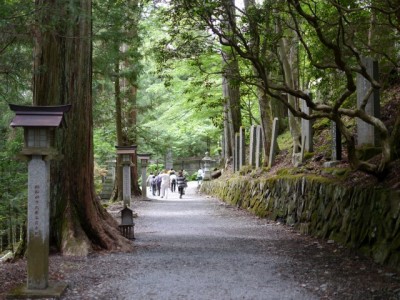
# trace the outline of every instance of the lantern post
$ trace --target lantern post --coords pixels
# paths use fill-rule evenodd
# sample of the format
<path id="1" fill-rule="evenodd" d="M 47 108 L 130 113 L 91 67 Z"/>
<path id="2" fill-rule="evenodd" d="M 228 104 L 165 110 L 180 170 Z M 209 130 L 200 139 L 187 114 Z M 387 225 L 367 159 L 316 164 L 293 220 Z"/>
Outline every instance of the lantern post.
<path id="1" fill-rule="evenodd" d="M 132 158 L 131 160 L 132 155 L 136 154 L 136 150 L 137 146 L 133 145 L 131 146 L 114 146 L 117 150 L 117 154 L 120 155 L 121 159 L 122 171 L 123 178 L 122 179 L 123 185 L 122 189 L 123 199 L 124 206 L 130 206 L 131 204 L 131 174 Z"/>
<path id="2" fill-rule="evenodd" d="M 50 190 L 50 161 L 58 157 L 58 152 L 54 147 L 55 133 L 56 129 L 65 125 L 64 114 L 70 110 L 71 105 L 53 106 L 23 106 L 10 104 L 10 109 L 16 113 L 10 124 L 11 127 L 22 127 L 24 130 L 24 146 L 21 152 L 22 157 L 28 160 L 28 210 L 27 214 L 28 218 L 27 223 L 27 282 L 26 287 L 21 287 L 7 295 L 7 298 L 11 299 L 17 296 L 29 298 L 45 297 L 60 297 L 67 286 L 66 284 L 57 282 L 49 282 L 48 276 L 49 262 L 49 224 Z"/>
<path id="3" fill-rule="evenodd" d="M 206 181 L 211 180 L 211 172 L 210 168 L 212 160 L 213 159 L 209 156 L 209 152 L 207 152 L 206 151 L 205 156 L 202 160 L 204 164 L 204 175 L 203 180 Z"/>

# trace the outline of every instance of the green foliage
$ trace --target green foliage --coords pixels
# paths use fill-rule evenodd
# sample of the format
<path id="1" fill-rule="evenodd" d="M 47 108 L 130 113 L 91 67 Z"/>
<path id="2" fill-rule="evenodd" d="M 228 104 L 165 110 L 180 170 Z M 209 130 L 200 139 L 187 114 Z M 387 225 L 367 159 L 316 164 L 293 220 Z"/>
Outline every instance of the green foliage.
<path id="1" fill-rule="evenodd" d="M 187 177 L 187 180 L 190 181 L 196 181 L 197 179 L 197 172 L 194 173 Z"/>
<path id="2" fill-rule="evenodd" d="M 292 144 L 292 139 L 289 131 L 285 131 L 284 133 L 278 136 L 277 141 L 277 142 L 279 146 L 280 150 L 287 150 L 291 149 L 293 145 Z"/>
<path id="3" fill-rule="evenodd" d="M 164 165 L 161 163 L 154 163 L 156 164 L 152 163 L 154 164 L 149 164 L 147 168 L 147 172 L 150 173 L 156 174 L 161 171 L 164 170 Z"/>
<path id="4" fill-rule="evenodd" d="M 26 164 L 15 159 L 21 149 L 23 142 L 22 129 L 11 129 L 9 125 L 13 115 L 8 106 L 9 103 L 22 104 L 26 105 L 32 103 L 31 81 L 32 77 L 32 60 L 33 40 L 30 34 L 34 17 L 33 1 L 0 1 L 0 100 L 0 217 L 0 235 L 9 248 L 13 248 L 8 238 L 11 231 L 15 237 L 15 230 L 24 224 L 26 217 L 27 193 L 27 169 Z"/>
<path id="5" fill-rule="evenodd" d="M 20 131 L 16 133 L 12 132 L 2 131 L 2 136 L 0 139 L 0 235 L 5 236 L 9 234 L 10 230 L 14 230 L 18 227 L 23 225 L 26 219 L 27 207 L 27 169 L 26 164 L 15 159 L 16 155 L 21 151 L 22 139 L 22 132 Z M 15 135 L 9 135 L 7 134 L 17 134 Z"/>
<path id="6" fill-rule="evenodd" d="M 222 102 L 220 85 L 222 80 L 218 74 L 220 62 L 218 55 L 203 50 L 200 44 L 204 45 L 205 33 L 198 30 L 183 31 L 172 24 L 170 20 L 162 19 L 163 10 L 158 11 L 151 11 L 141 26 L 146 29 L 142 47 L 144 62 L 147 68 L 140 78 L 138 94 L 139 111 L 138 142 L 142 152 L 149 152 L 153 154 L 152 159 L 158 158 L 162 160 L 168 150 L 172 150 L 174 157 L 183 157 L 203 155 L 206 151 L 208 142 L 214 148 L 218 147 L 219 129 L 222 125 Z M 182 31 L 183 36 L 178 34 Z"/>
<path id="7" fill-rule="evenodd" d="M 103 166 L 106 165 L 106 161 L 110 159 L 115 156 L 115 142 L 116 138 L 115 135 L 115 131 L 105 128 L 94 129 L 95 158 L 99 165 Z"/>

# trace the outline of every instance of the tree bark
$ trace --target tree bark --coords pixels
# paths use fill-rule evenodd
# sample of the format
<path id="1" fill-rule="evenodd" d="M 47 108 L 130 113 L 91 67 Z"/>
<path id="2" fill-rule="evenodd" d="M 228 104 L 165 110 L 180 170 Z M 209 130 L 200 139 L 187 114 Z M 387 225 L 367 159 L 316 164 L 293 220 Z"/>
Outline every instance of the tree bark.
<path id="1" fill-rule="evenodd" d="M 39 25 L 35 32 L 34 91 L 33 101 L 35 105 L 49 105 L 72 104 L 71 110 L 66 116 L 68 127 L 58 131 L 57 148 L 63 156 L 62 160 L 52 163 L 51 182 L 51 233 L 52 241 L 64 255 L 85 255 L 94 250 L 104 249 L 109 250 L 132 250 L 132 244 L 119 233 L 117 222 L 109 215 L 96 199 L 93 178 L 94 160 L 93 153 L 92 86 L 91 1 L 87 0 L 76 1 L 67 3 L 55 0 L 37 0 L 36 4 L 40 6 L 42 15 L 38 17 Z"/>
<path id="2" fill-rule="evenodd" d="M 271 100 L 268 96 L 266 92 L 268 88 L 267 83 L 267 79 L 266 75 L 268 71 L 262 65 L 258 65 L 258 69 L 253 61 L 253 70 L 255 78 L 258 82 L 257 86 L 258 100 L 260 115 L 262 129 L 263 135 L 262 139 L 263 149 L 263 159 L 262 164 L 264 167 L 268 167 L 269 156 L 271 144 L 272 126 L 273 117 L 272 116 L 272 111 Z M 256 24 L 249 22 L 250 40 L 249 45 L 251 45 L 251 53 L 254 58 L 259 61 L 262 61 L 261 56 L 266 54 L 260 52 L 260 45 L 259 32 Z M 244 0 L 245 10 L 248 15 L 251 9 L 251 8 L 255 6 L 255 0 Z"/>
<path id="3" fill-rule="evenodd" d="M 239 132 L 242 121 L 240 99 L 240 91 L 239 78 L 240 76 L 238 62 L 233 54 L 233 50 L 229 47 L 223 47 L 222 51 L 223 71 L 223 95 L 226 100 L 226 106 L 225 106 L 228 118 L 227 123 L 229 127 L 228 131 L 231 150 L 230 148 L 230 153 L 234 154 L 234 149 L 235 133 Z M 231 24 L 236 21 L 231 17 L 234 9 L 234 0 L 224 0 L 224 5 L 228 11 L 224 25 L 227 31 L 231 32 L 232 28 Z"/>
<path id="4" fill-rule="evenodd" d="M 123 142 L 122 119 L 122 106 L 121 99 L 120 76 L 120 67 L 119 65 L 120 63 L 118 59 L 114 64 L 114 70 L 115 80 L 114 84 L 115 102 L 115 119 L 116 129 L 117 145 L 121 146 L 125 144 Z M 123 197 L 122 193 L 123 189 L 122 170 L 122 161 L 120 155 L 117 155 L 116 164 L 116 176 L 114 186 L 114 188 L 111 199 L 113 201 L 118 201 L 116 200 L 122 201 Z M 119 51 L 118 44 L 116 47 L 116 51 Z"/>
<path id="5" fill-rule="evenodd" d="M 229 156 L 225 158 L 228 159 L 233 155 L 235 147 L 235 133 L 239 131 L 241 123 L 240 98 L 238 88 L 229 83 L 232 79 L 228 79 L 232 76 L 234 76 L 230 71 L 228 66 L 225 66 L 225 71 L 223 77 L 223 81 L 222 85 L 223 89 L 223 96 L 225 100 L 224 108 L 225 110 L 224 114 L 226 119 L 224 121 L 224 126 L 226 127 L 224 130 L 224 134 L 226 134 L 226 144 L 228 148 L 226 152 Z"/>
<path id="6" fill-rule="evenodd" d="M 277 33 L 280 37 L 279 44 L 279 55 L 281 59 L 284 79 L 287 86 L 292 90 L 296 90 L 296 78 L 294 78 L 294 74 L 297 74 L 292 67 L 296 65 L 292 59 L 291 62 L 288 56 L 290 52 L 286 36 L 284 38 L 282 27 L 278 17 L 276 26 L 277 28 Z M 301 132 L 299 119 L 296 117 L 289 111 L 288 114 L 289 124 L 289 128 L 291 133 L 293 144 L 293 156 L 301 150 Z M 288 94 L 288 102 L 290 106 L 294 107 L 298 107 L 297 100 L 292 94 Z M 289 57 L 297 57 L 295 54 Z"/>

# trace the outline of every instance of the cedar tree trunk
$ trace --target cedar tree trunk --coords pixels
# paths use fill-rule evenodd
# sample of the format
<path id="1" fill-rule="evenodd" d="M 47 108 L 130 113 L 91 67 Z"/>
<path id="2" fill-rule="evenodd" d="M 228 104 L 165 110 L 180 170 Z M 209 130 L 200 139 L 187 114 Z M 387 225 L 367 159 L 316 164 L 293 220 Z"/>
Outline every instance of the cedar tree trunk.
<path id="1" fill-rule="evenodd" d="M 117 222 L 109 215 L 96 199 L 95 194 L 93 174 L 94 165 L 92 128 L 93 124 L 92 115 L 92 74 L 91 13 L 91 0 L 66 1 L 52 0 L 37 0 L 36 4 L 42 8 L 38 10 L 41 14 L 38 18 L 38 25 L 35 31 L 35 54 L 33 86 L 34 94 L 34 105 L 49 105 L 72 104 L 72 108 L 67 114 L 67 121 L 68 127 L 58 131 L 57 147 L 63 158 L 59 161 L 52 161 L 51 184 L 51 229 L 52 243 L 56 243 L 62 253 L 66 255 L 86 255 L 93 250 L 105 249 L 126 251 L 132 249 L 132 243 L 120 235 Z"/>

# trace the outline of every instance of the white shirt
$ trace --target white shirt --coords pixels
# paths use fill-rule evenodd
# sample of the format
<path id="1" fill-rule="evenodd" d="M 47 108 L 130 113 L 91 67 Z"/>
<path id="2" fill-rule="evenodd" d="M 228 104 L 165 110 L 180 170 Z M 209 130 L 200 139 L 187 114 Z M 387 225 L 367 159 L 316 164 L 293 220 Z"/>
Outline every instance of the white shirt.
<path id="1" fill-rule="evenodd" d="M 171 174 L 173 175 L 170 175 L 171 182 L 174 178 L 175 180 L 175 182 L 177 177 L 176 174 Z"/>
<path id="2" fill-rule="evenodd" d="M 164 173 L 159 175 L 161 178 L 161 186 L 168 187 L 169 187 L 170 183 L 170 178 L 169 174 Z"/>

